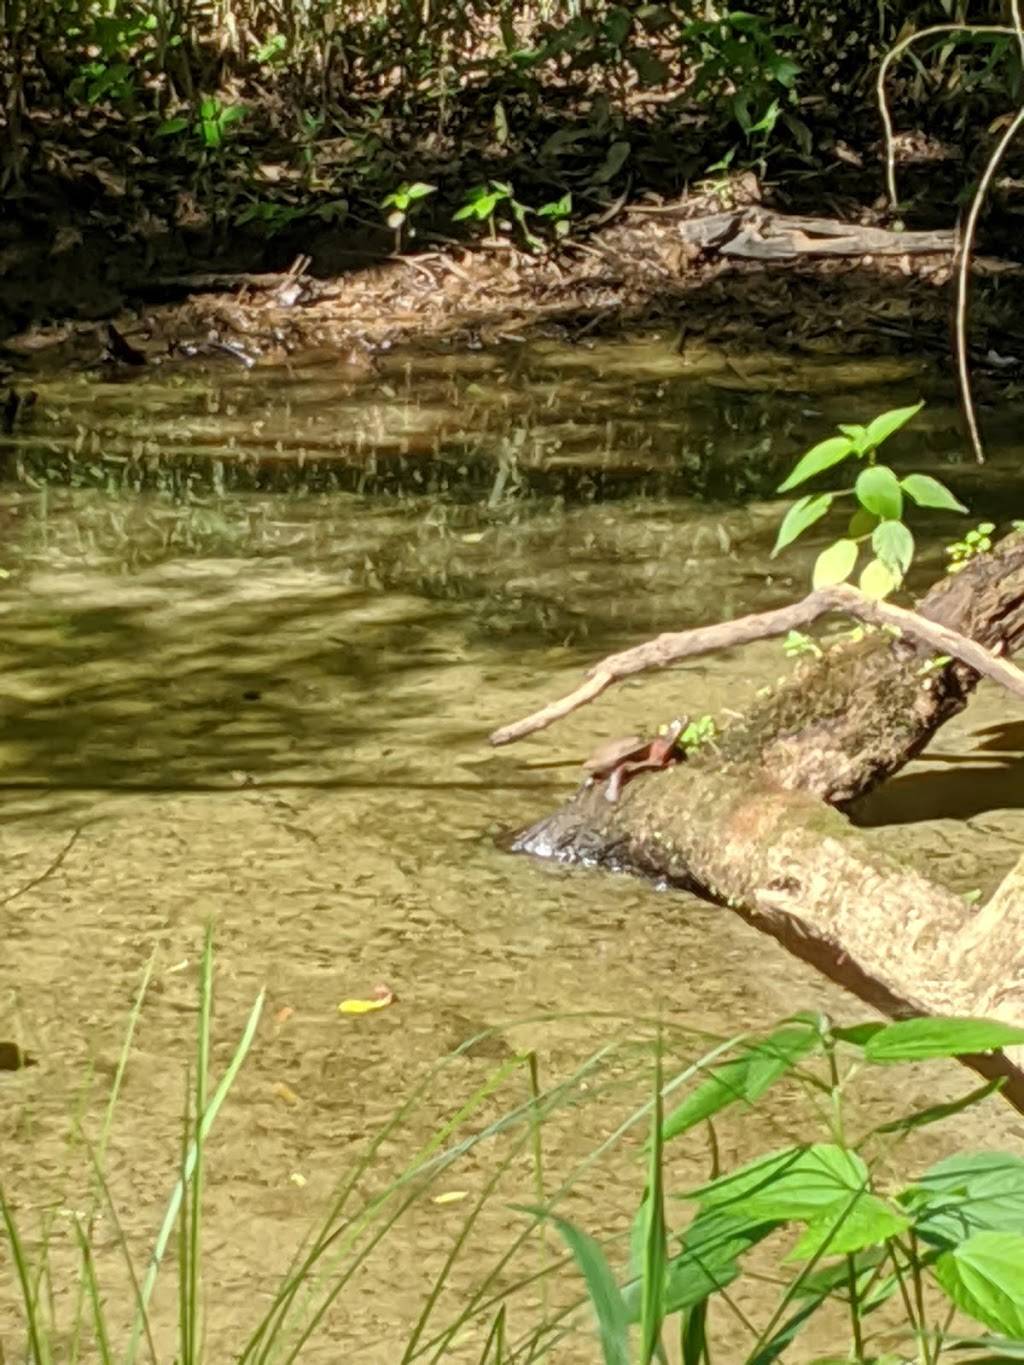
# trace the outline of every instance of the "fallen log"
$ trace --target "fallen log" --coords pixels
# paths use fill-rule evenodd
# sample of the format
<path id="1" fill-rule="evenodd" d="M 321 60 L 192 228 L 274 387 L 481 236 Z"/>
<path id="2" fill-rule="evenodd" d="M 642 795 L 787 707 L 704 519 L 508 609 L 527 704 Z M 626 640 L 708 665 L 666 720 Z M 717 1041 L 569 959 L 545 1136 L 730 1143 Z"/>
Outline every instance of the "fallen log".
<path id="1" fill-rule="evenodd" d="M 796 669 L 709 744 L 662 772 L 638 775 L 612 803 L 600 784 L 584 785 L 564 806 L 503 841 L 513 851 L 637 873 L 691 889 L 740 912 L 892 1013 L 987 1014 L 1024 1026 L 1024 859 L 982 910 L 885 852 L 852 825 L 841 809 L 891 775 L 921 751 L 938 728 L 966 705 L 980 674 L 961 659 L 937 660 L 928 641 L 878 631 L 834 645 Z M 980 645 L 990 658 L 1002 660 L 1024 646 L 1024 535 L 1015 534 L 932 589 L 918 605 L 916 616 Z M 669 662 L 652 649 L 651 664 Z"/>

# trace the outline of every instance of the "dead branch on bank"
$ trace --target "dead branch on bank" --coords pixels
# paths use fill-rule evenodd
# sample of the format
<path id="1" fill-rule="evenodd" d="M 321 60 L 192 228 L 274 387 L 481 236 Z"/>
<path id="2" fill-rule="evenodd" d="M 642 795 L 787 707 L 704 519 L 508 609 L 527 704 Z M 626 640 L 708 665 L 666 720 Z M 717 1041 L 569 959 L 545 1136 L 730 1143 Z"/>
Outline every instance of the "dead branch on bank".
<path id="1" fill-rule="evenodd" d="M 797 603 L 705 627 L 661 635 L 628 650 L 607 657 L 587 672 L 587 681 L 562 698 L 548 704 L 525 718 L 494 730 L 488 741 L 495 747 L 510 743 L 544 728 L 590 702 L 618 680 L 649 669 L 666 667 L 683 659 L 780 635 L 837 610 L 870 624 L 897 630 L 931 646 L 943 654 L 961 660 L 980 674 L 993 680 L 1024 699 L 1024 672 L 988 648 L 951 629 L 910 610 L 869 598 L 846 584 L 816 590 Z"/>

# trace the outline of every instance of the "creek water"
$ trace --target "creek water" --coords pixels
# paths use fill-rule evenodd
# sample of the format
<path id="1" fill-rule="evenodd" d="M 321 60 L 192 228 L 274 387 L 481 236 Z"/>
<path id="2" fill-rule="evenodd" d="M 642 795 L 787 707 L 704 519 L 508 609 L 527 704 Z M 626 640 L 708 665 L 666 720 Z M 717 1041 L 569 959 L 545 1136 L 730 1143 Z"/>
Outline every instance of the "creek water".
<path id="1" fill-rule="evenodd" d="M 212 919 L 217 947 L 213 1071 L 221 1073 L 261 987 L 267 999 L 251 1052 L 209 1142 L 204 1329 L 211 1360 L 233 1359 L 266 1308 L 294 1250 L 367 1144 L 439 1062 L 466 1042 L 378 1149 L 343 1217 L 364 1206 L 490 1075 L 504 1079 L 457 1132 L 461 1137 L 529 1098 L 524 1054 L 534 1051 L 542 1087 L 564 1081 L 602 1047 L 610 1052 L 544 1125 L 542 1187 L 520 1123 L 447 1165 L 360 1265 L 301 1353 L 301 1360 L 396 1362 L 474 1202 L 494 1182 L 418 1343 L 426 1358 L 479 1360 L 492 1310 L 438 1339 L 467 1304 L 525 1282 L 556 1249 L 530 1240 L 503 1263 L 526 1219 L 513 1209 L 574 1178 L 562 1209 L 595 1234 L 623 1234 L 643 1187 L 643 1121 L 600 1150 L 650 1091 L 649 1041 L 660 1018 L 675 1066 L 722 1039 L 807 1008 L 850 1021 L 871 1013 L 727 911 L 624 878 L 536 865 L 498 852 L 492 838 L 565 798 L 595 741 L 688 714 L 725 713 L 790 666 L 778 642 L 695 661 L 666 675 L 637 679 L 550 731 L 509 750 L 489 751 L 487 731 L 569 688 L 589 662 L 647 636 L 777 605 L 801 593 L 828 524 L 779 560 L 769 556 L 782 505 L 772 491 L 798 454 L 835 427 L 926 396 L 929 406 L 895 448 L 894 464 L 943 477 L 980 517 L 1002 522 L 1024 510 L 1018 411 L 986 415 L 993 455 L 983 473 L 969 460 L 944 383 L 913 360 L 791 362 L 777 356 L 677 355 L 670 339 L 650 334 L 574 347 L 548 342 L 479 352 L 386 354 L 367 372 L 314 353 L 279 365 L 158 368 L 126 381 L 40 371 L 34 423 L 7 442 L 0 556 L 0 790 L 0 1038 L 25 1047 L 36 1065 L 0 1073 L 2 1184 L 33 1254 L 48 1244 L 57 1316 L 70 1323 L 75 1295 L 73 1221 L 89 1209 L 90 1157 L 75 1124 L 96 1144 L 142 973 L 153 963 L 103 1161 L 112 1200 L 93 1226 L 96 1265 L 120 1330 L 132 1315 L 121 1238 L 142 1267 L 178 1171 L 203 928 Z M 863 823 L 958 888 L 988 891 L 1024 845 L 1024 710 L 986 686 L 925 756 L 861 808 Z M 807 1135 L 814 1108 L 792 1087 L 719 1130 L 723 1166 Z M 852 1103 L 859 1125 L 971 1087 L 969 1074 L 935 1067 L 864 1078 Z M 928 1129 L 899 1152 L 900 1171 L 972 1142 L 1019 1148 L 1024 1128 L 994 1101 L 954 1127 Z M 942 546 L 963 530 L 956 517 L 918 517 L 920 584 L 943 570 Z M 151 1310 L 158 1360 L 174 1358 L 175 1299 L 169 1262 Z M 0 1277 L 0 1344 L 17 1360 L 23 1337 L 10 1263 Z M 682 1142 L 671 1166 L 680 1191 L 709 1173 L 703 1134 Z M 510 1300 L 509 1330 L 524 1337 L 546 1304 L 530 1284 Z M 551 1358 L 598 1358 L 585 1313 Z M 754 1281 L 736 1295 L 752 1319 L 767 1319 L 776 1291 Z M 397 999 L 378 1013 L 339 1015 L 339 1001 L 368 998 L 383 983 Z M 546 1309 L 575 1302 L 580 1286 L 568 1266 L 555 1274 Z M 726 1313 L 716 1319 L 729 1359 L 745 1359 L 743 1327 Z M 829 1316 L 787 1360 L 836 1344 Z"/>

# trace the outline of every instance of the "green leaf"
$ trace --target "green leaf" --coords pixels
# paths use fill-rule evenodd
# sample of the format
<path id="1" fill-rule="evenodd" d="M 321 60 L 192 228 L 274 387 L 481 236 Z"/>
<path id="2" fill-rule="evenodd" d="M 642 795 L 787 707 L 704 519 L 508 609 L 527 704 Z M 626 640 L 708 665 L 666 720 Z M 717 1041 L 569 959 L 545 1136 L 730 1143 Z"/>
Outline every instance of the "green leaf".
<path id="1" fill-rule="evenodd" d="M 772 558 L 790 544 L 812 525 L 827 513 L 832 503 L 833 494 L 805 495 L 791 506 L 782 521 L 772 552 Z"/>
<path id="2" fill-rule="evenodd" d="M 899 581 L 881 561 L 876 558 L 870 561 L 862 572 L 858 584 L 859 589 L 866 596 L 876 600 L 882 600 L 899 586 Z"/>
<path id="3" fill-rule="evenodd" d="M 166 120 L 159 125 L 155 131 L 155 136 L 159 137 L 170 136 L 179 133 L 188 129 L 189 125 L 189 119 L 184 117 L 178 116 Z"/>
<path id="4" fill-rule="evenodd" d="M 643 48 L 630 48 L 624 54 L 626 61 L 632 66 L 643 85 L 647 87 L 662 86 L 667 81 L 670 74 L 670 69 L 662 60 Z"/>
<path id="5" fill-rule="evenodd" d="M 1024 1158 L 1004 1152 L 973 1152 L 944 1159 L 936 1163 L 900 1195 L 899 1203 L 914 1214 L 916 1231 L 923 1240 L 945 1247 L 958 1245 L 975 1232 L 986 1230 L 1019 1231 L 1024 1225 Z"/>
<path id="6" fill-rule="evenodd" d="M 698 1214 L 683 1235 L 681 1253 L 670 1260 L 665 1287 L 664 1310 L 667 1315 L 693 1306 L 733 1281 L 739 1273 L 738 1257 L 771 1234 L 777 1225 L 774 1221 L 753 1219 L 715 1210 Z"/>
<path id="7" fill-rule="evenodd" d="M 246 105 L 231 105 L 222 109 L 219 115 L 219 122 L 222 129 L 227 127 L 233 123 L 244 119 L 248 111 Z"/>
<path id="8" fill-rule="evenodd" d="M 856 1025 L 832 1028 L 832 1036 L 838 1040 L 863 1050 L 867 1042 L 879 1032 L 888 1026 L 884 1023 L 879 1021 L 871 1021 Z"/>
<path id="9" fill-rule="evenodd" d="M 641 1207 L 643 1242 L 641 1250 L 641 1359 L 648 1362 L 652 1359 L 660 1342 L 664 1317 L 664 1292 L 667 1258 L 667 1241 L 664 1204 L 662 1127 L 663 1123 L 662 1093 L 663 1085 L 662 1058 L 659 1039 L 655 1059 L 654 1096 L 646 1197 Z"/>
<path id="10" fill-rule="evenodd" d="M 870 1136 L 893 1133 L 903 1133 L 944 1120 L 978 1104 L 1004 1087 L 1007 1078 L 1000 1077 L 986 1083 L 956 1100 L 938 1104 L 914 1111 L 909 1114 L 876 1126 L 870 1130 Z"/>
<path id="11" fill-rule="evenodd" d="M 891 571 L 902 579 L 908 571 L 914 555 L 915 546 L 912 532 L 899 520 L 884 520 L 877 526 L 872 535 L 872 547 L 877 558 Z"/>
<path id="12" fill-rule="evenodd" d="M 902 490 L 898 479 L 891 469 L 883 465 L 876 465 L 863 470 L 857 479 L 855 489 L 858 500 L 865 509 L 883 519 L 900 519 L 902 511 Z"/>
<path id="13" fill-rule="evenodd" d="M 891 410 L 876 417 L 868 426 L 866 435 L 868 448 L 876 447 L 912 419 L 924 407 L 924 401 L 920 400 L 916 405 Z"/>
<path id="14" fill-rule="evenodd" d="M 560 199 L 546 203 L 536 210 L 537 216 L 559 219 L 567 217 L 572 213 L 572 192 L 566 192 Z"/>
<path id="15" fill-rule="evenodd" d="M 963 1018 L 928 1017 L 903 1020 L 885 1026 L 868 1040 L 864 1049 L 865 1056 L 871 1062 L 885 1064 L 987 1052 L 1001 1048 L 1024 1043 L 1024 1029 L 994 1020 Z"/>
<path id="16" fill-rule="evenodd" d="M 812 1221 L 786 1260 L 811 1260 L 823 1255 L 840 1255 L 859 1251 L 870 1246 L 880 1246 L 892 1237 L 902 1235 L 910 1226 L 910 1219 L 873 1194 L 865 1191 L 850 1198 L 838 1201 Z"/>
<path id="17" fill-rule="evenodd" d="M 768 1090 L 773 1083 L 793 1069 L 799 1060 L 813 1050 L 820 1050 L 822 1043 L 820 1032 L 816 1027 L 785 1025 L 758 1042 L 744 1049 L 741 1055 L 715 1068 L 708 1079 L 694 1090 L 664 1121 L 662 1137 L 666 1142 L 737 1101 L 752 1103 Z"/>
<path id="18" fill-rule="evenodd" d="M 858 424 L 845 424 L 839 423 L 839 430 L 850 439 L 853 445 L 853 452 L 858 456 L 864 453 L 868 445 L 868 435 L 867 428 Z"/>
<path id="19" fill-rule="evenodd" d="M 855 541 L 841 538 L 820 553 L 815 563 L 812 578 L 812 585 L 814 589 L 837 585 L 846 581 L 854 569 L 860 548 Z"/>
<path id="20" fill-rule="evenodd" d="M 604 162 L 591 178 L 591 184 L 603 184 L 613 179 L 621 169 L 631 154 L 631 147 L 629 143 L 624 141 L 616 141 L 611 144 Z"/>
<path id="21" fill-rule="evenodd" d="M 859 506 L 850 518 L 847 531 L 848 536 L 853 539 L 859 539 L 872 533 L 879 522 L 879 518 L 874 514 Z"/>
<path id="22" fill-rule="evenodd" d="M 778 488 L 777 492 L 785 492 L 823 471 L 840 463 L 850 455 L 854 449 L 853 442 L 846 436 L 829 438 L 815 446 L 802 457 L 792 471 Z"/>
<path id="23" fill-rule="evenodd" d="M 981 1231 L 939 1257 L 934 1267 L 935 1276 L 944 1290 L 957 1306 L 972 1317 L 995 1330 L 1004 1332 L 1016 1339 L 1024 1338 L 1024 1234 L 1002 1231 Z"/>
<path id="24" fill-rule="evenodd" d="M 774 1221 L 750 1218 L 719 1210 L 698 1213 L 681 1238 L 681 1251 L 668 1260 L 662 1305 L 665 1316 L 692 1308 L 735 1280 L 740 1272 L 738 1257 L 773 1233 L 778 1225 Z M 639 1322 L 641 1284 L 639 1278 L 622 1291 L 630 1321 Z"/>
<path id="25" fill-rule="evenodd" d="M 413 201 L 425 198 L 436 191 L 436 186 L 423 182 L 415 182 L 410 185 L 404 187 L 405 193 L 409 200 Z"/>
<path id="26" fill-rule="evenodd" d="M 938 480 L 930 476 L 921 474 L 910 474 L 901 481 L 902 490 L 919 506 L 966 513 L 968 509 Z"/>
<path id="27" fill-rule="evenodd" d="M 548 1217 L 560 1231 L 584 1277 L 588 1293 L 597 1318 L 605 1365 L 629 1365 L 629 1331 L 627 1310 L 624 1300 L 605 1257 L 597 1242 L 568 1221 L 547 1213 L 542 1209 L 532 1209 L 538 1217 Z"/>
<path id="28" fill-rule="evenodd" d="M 687 1194 L 688 1198 L 698 1199 L 704 1209 L 720 1208 L 754 1218 L 811 1221 L 842 1198 L 848 1199 L 866 1187 L 869 1179 L 867 1168 L 860 1157 L 844 1148 L 829 1143 L 792 1147 L 760 1157 L 735 1171 Z"/>

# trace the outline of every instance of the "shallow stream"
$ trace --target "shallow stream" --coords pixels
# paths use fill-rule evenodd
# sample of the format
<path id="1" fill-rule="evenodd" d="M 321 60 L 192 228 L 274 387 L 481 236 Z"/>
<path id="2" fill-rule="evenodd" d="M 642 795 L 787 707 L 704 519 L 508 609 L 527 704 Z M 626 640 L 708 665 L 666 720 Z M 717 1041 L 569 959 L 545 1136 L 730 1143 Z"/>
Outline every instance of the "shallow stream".
<path id="1" fill-rule="evenodd" d="M 777 641 L 630 683 L 541 737 L 497 753 L 486 748 L 487 731 L 567 689 L 597 657 L 649 636 L 777 605 L 801 593 L 827 530 L 777 561 L 769 557 L 781 505 L 771 492 L 799 453 L 835 427 L 926 396 L 930 402 L 893 462 L 944 478 L 979 518 L 1007 521 L 1024 510 L 1020 411 L 984 415 L 993 453 L 983 475 L 968 457 L 945 385 L 913 361 L 795 363 L 776 356 L 677 355 L 670 338 L 648 335 L 573 347 L 547 342 L 494 352 L 385 354 L 372 370 L 317 354 L 247 371 L 229 361 L 120 379 L 41 371 L 33 425 L 5 444 L 8 481 L 0 485 L 0 793 L 0 1038 L 26 1047 L 37 1065 L 0 1074 L 2 1183 L 27 1229 L 48 1228 L 59 1265 L 87 1190 L 88 1160 L 68 1136 L 78 1110 L 94 1140 L 144 965 L 157 954 L 108 1148 L 107 1173 L 129 1247 L 143 1259 L 176 1174 L 203 925 L 216 923 L 218 1070 L 262 985 L 268 1000 L 253 1050 L 210 1146 L 206 1332 L 212 1360 L 236 1353 L 298 1242 L 363 1144 L 437 1061 L 483 1030 L 496 1029 L 448 1069 L 400 1134 L 412 1150 L 499 1065 L 534 1048 L 545 1085 L 562 1078 L 603 1043 L 640 1036 L 651 1017 L 716 1038 L 770 1023 L 801 1007 L 859 1019 L 870 1012 L 726 911 L 631 880 L 535 865 L 497 852 L 492 837 L 562 800 L 596 739 L 732 707 L 790 666 Z M 990 889 L 1024 846 L 1024 709 L 986 687 L 926 756 L 863 806 L 862 821 L 959 889 Z M 424 1203 L 395 1227 L 329 1316 L 302 1360 L 399 1361 L 426 1284 L 460 1230 L 464 1195 L 487 1179 L 489 1156 L 479 1148 L 441 1184 L 453 1203 Z M 592 1166 L 569 1210 L 595 1233 L 625 1228 L 642 1186 L 642 1127 Z M 507 1204 L 535 1202 L 529 1162 L 512 1163 L 441 1297 L 454 1303 L 511 1241 L 521 1222 Z M 642 1104 L 649 1073 L 639 1066 L 612 1101 L 577 1107 L 548 1126 L 548 1176 L 556 1183 L 611 1133 L 625 1103 Z M 785 1094 L 757 1119 L 722 1126 L 723 1164 L 791 1139 L 807 1118 Z M 928 1160 L 969 1139 L 1021 1143 L 1020 1119 L 995 1107 L 917 1139 L 912 1159 Z M 868 1081 L 863 1103 L 889 1115 L 935 1097 L 936 1070 L 901 1073 L 898 1094 Z M 919 584 L 934 578 L 961 523 L 938 515 L 918 520 Z M 124 1277 L 113 1220 L 104 1214 L 97 1264 L 118 1285 Z M 16 1359 L 14 1282 L 0 1270 L 0 1340 Z M 168 1288 L 153 1314 L 161 1360 L 173 1358 L 174 1295 Z M 367 1016 L 339 1016 L 340 1000 L 367 997 L 383 982 L 398 1002 Z M 596 1359 L 586 1319 L 555 1360 Z M 680 1154 L 691 1184 L 709 1169 L 703 1137 Z M 951 1066 L 940 1082 L 952 1095 L 974 1083 Z M 382 1148 L 381 1171 L 398 1161 L 399 1137 Z M 479 1359 L 482 1337 L 465 1330 L 466 1359 Z"/>

